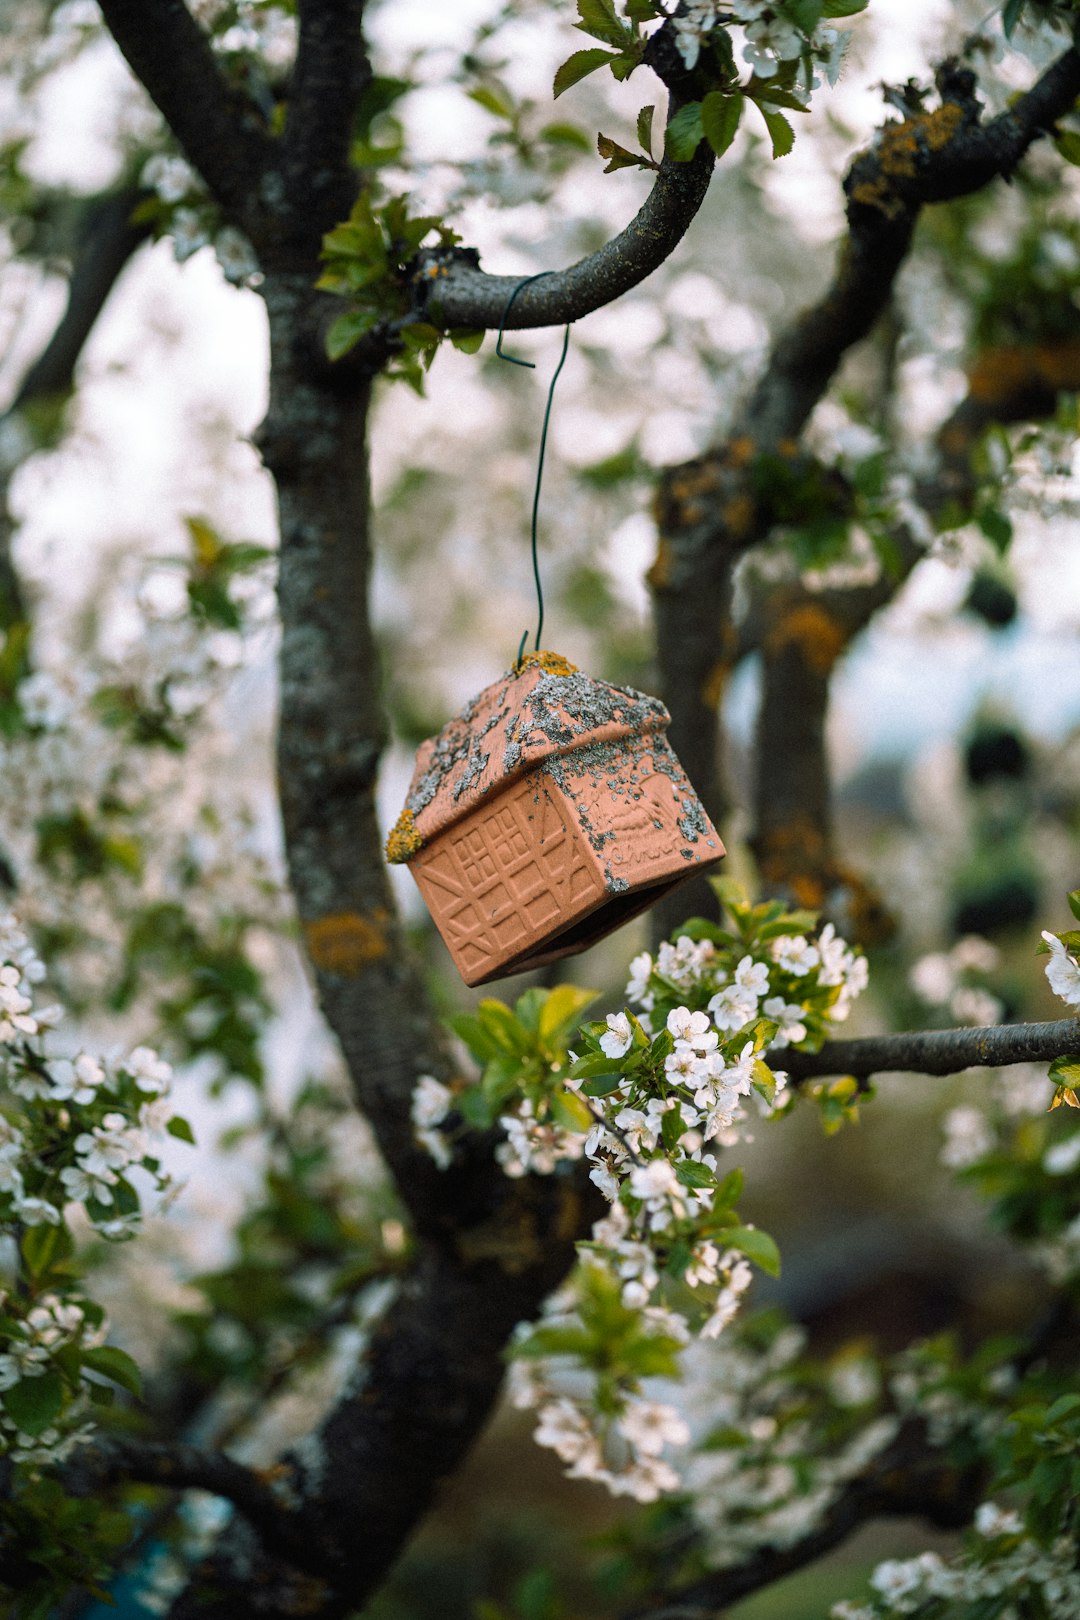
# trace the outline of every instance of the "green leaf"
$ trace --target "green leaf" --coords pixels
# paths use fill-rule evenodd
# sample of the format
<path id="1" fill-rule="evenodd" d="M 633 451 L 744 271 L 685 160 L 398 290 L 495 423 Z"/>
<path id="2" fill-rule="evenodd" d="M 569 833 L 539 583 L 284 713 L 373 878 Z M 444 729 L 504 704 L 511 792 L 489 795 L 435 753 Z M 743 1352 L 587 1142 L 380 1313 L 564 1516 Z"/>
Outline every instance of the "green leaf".
<path id="1" fill-rule="evenodd" d="M 476 1129 L 487 1129 L 493 1122 L 498 1108 L 479 1087 L 471 1087 L 457 1095 L 455 1100 L 457 1109 L 468 1124 Z"/>
<path id="2" fill-rule="evenodd" d="M 607 44 L 622 47 L 632 39 L 632 32 L 618 17 L 615 10 L 614 0 L 578 0 L 578 12 L 580 20 L 574 27 Z"/>
<path id="3" fill-rule="evenodd" d="M 449 1027 L 464 1043 L 472 1055 L 479 1061 L 485 1063 L 497 1055 L 499 1048 L 491 1033 L 477 1016 L 466 1014 L 456 1014 L 445 1021 Z"/>
<path id="4" fill-rule="evenodd" d="M 618 1088 L 621 1078 L 620 1072 L 603 1072 L 588 1080 L 581 1087 L 582 1092 L 588 1096 L 600 1098 L 608 1095 Z"/>
<path id="5" fill-rule="evenodd" d="M 584 1134 L 591 1130 L 596 1121 L 595 1117 L 585 1101 L 574 1092 L 563 1088 L 553 1094 L 550 1099 L 552 1114 L 559 1125 L 566 1129 Z"/>
<path id="6" fill-rule="evenodd" d="M 685 162 L 692 158 L 704 136 L 702 120 L 702 103 L 691 102 L 679 109 L 668 123 L 665 137 L 666 151 L 675 161 Z"/>
<path id="7" fill-rule="evenodd" d="M 723 1232 L 724 1244 L 742 1253 L 762 1270 L 774 1277 L 780 1276 L 781 1259 L 777 1246 L 770 1236 L 756 1228 L 743 1226 L 728 1229 Z"/>
<path id="8" fill-rule="evenodd" d="M 378 323 L 379 315 L 369 310 L 350 310 L 337 317 L 327 331 L 325 343 L 328 359 L 337 360 L 350 351 L 362 337 Z"/>
<path id="9" fill-rule="evenodd" d="M 84 1366 L 116 1383 L 137 1397 L 142 1395 L 142 1381 L 139 1369 L 133 1358 L 121 1349 L 111 1346 L 83 1350 L 82 1358 Z"/>
<path id="10" fill-rule="evenodd" d="M 705 135 L 718 158 L 723 155 L 732 144 L 740 121 L 743 103 L 742 95 L 726 95 L 718 91 L 713 91 L 706 95 L 701 104 L 701 123 Z"/>
<path id="11" fill-rule="evenodd" d="M 1080 1394 L 1070 1393 L 1058 1398 L 1050 1407 L 1046 1413 L 1045 1421 L 1047 1425 L 1052 1425 L 1057 1423 L 1064 1417 L 1080 1408 Z"/>
<path id="12" fill-rule="evenodd" d="M 24 1232 L 20 1245 L 23 1260 L 31 1276 L 42 1279 L 53 1266 L 70 1257 L 74 1249 L 73 1242 L 65 1224 L 55 1225 L 45 1224 L 29 1228 Z"/>
<path id="13" fill-rule="evenodd" d="M 788 17 L 801 31 L 809 35 L 814 31 L 821 19 L 824 11 L 823 0 L 788 0 L 785 9 Z"/>
<path id="14" fill-rule="evenodd" d="M 173 1116 L 167 1123 L 166 1128 L 167 1132 L 174 1137 L 191 1145 L 195 1145 L 195 1137 L 191 1126 L 187 1120 L 180 1116 Z"/>
<path id="15" fill-rule="evenodd" d="M 36 1436 L 51 1425 L 62 1409 L 64 1402 L 64 1387 L 60 1372 L 50 1367 L 45 1373 L 37 1377 L 23 1379 L 3 1392 L 2 1404 L 9 1418 L 26 1434 Z"/>
<path id="16" fill-rule="evenodd" d="M 519 1022 L 506 1004 L 494 998 L 486 998 L 477 1007 L 477 1016 L 481 1024 L 499 1050 L 521 1056 L 528 1055 L 532 1044 L 528 1032 Z"/>
<path id="17" fill-rule="evenodd" d="M 681 1184 L 691 1188 L 703 1188 L 715 1186 L 715 1173 L 707 1165 L 695 1160 L 685 1160 L 676 1166 L 676 1176 Z"/>
<path id="18" fill-rule="evenodd" d="M 684 1123 L 680 1106 L 676 1104 L 673 1108 L 669 1109 L 663 1114 L 661 1124 L 661 1134 L 663 1143 L 670 1153 L 677 1145 L 685 1129 Z"/>
<path id="19" fill-rule="evenodd" d="M 565 91 L 593 72 L 618 59 L 610 53 L 599 49 L 589 49 L 573 53 L 557 70 L 553 82 L 553 95 L 556 99 Z"/>
<path id="20" fill-rule="evenodd" d="M 539 132 L 538 138 L 552 143 L 569 147 L 582 152 L 592 152 L 592 140 L 581 127 L 567 122 L 556 121 L 543 127 Z"/>
<path id="21" fill-rule="evenodd" d="M 978 526 L 983 534 L 991 543 L 999 554 L 1004 554 L 1008 548 L 1013 536 L 1013 524 L 1006 514 L 991 506 L 984 506 L 977 515 Z"/>
<path id="22" fill-rule="evenodd" d="M 794 131 L 786 118 L 780 113 L 771 111 L 758 103 L 759 110 L 768 130 L 772 146 L 773 158 L 776 159 L 785 155 L 791 151 L 795 138 Z"/>
<path id="23" fill-rule="evenodd" d="M 464 328 L 450 330 L 447 334 L 453 346 L 465 354 L 472 355 L 479 351 L 484 341 L 486 333 L 482 328 L 478 330 Z"/>
<path id="24" fill-rule="evenodd" d="M 1002 13 L 1002 26 L 1006 38 L 1011 38 L 1019 22 L 1026 0 L 1007 0 Z"/>
<path id="25" fill-rule="evenodd" d="M 576 1025 L 585 1010 L 598 999 L 599 991 L 566 984 L 555 986 L 548 995 L 539 1015 L 538 1034 L 541 1042 L 548 1047 L 563 1045 L 572 1026 Z"/>
<path id="26" fill-rule="evenodd" d="M 512 118 L 514 110 L 513 105 L 506 96 L 500 96 L 492 87 L 484 85 L 473 88 L 467 92 L 469 98 L 477 104 L 497 117 L 508 120 Z"/>
<path id="27" fill-rule="evenodd" d="M 1061 157 L 1071 165 L 1080 166 L 1080 133 L 1070 130 L 1058 130 L 1054 137 L 1054 143 Z"/>
<path id="28" fill-rule="evenodd" d="M 599 155 L 607 160 L 604 172 L 611 173 L 623 168 L 634 167 L 653 169 L 659 167 L 653 159 L 631 151 L 600 132 L 597 137 L 597 148 Z"/>
<path id="29" fill-rule="evenodd" d="M 1074 917 L 1080 922 L 1080 889 L 1069 892 L 1067 897 L 1069 906 Z"/>
<path id="30" fill-rule="evenodd" d="M 869 4 L 869 0 L 824 0 L 822 14 L 826 19 L 841 18 L 856 15 L 865 10 Z"/>
<path id="31" fill-rule="evenodd" d="M 653 156 L 652 143 L 652 135 L 655 106 L 650 104 L 644 107 L 639 111 L 636 124 L 637 136 L 641 148 L 651 157 Z"/>

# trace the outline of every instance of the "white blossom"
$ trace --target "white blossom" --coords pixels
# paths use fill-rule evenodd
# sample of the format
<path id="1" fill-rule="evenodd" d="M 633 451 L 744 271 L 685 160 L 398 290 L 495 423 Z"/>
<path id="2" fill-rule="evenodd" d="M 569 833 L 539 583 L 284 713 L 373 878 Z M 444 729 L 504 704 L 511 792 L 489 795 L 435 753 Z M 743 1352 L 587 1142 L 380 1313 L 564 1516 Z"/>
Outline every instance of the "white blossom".
<path id="1" fill-rule="evenodd" d="M 1055 935 L 1043 930 L 1042 937 L 1050 947 L 1050 955 L 1045 970 L 1052 991 L 1068 1004 L 1080 1006 L 1080 965 Z"/>
<path id="2" fill-rule="evenodd" d="M 173 1072 L 171 1066 L 166 1062 L 151 1048 L 138 1045 L 120 1065 L 132 1078 L 140 1090 L 151 1093 L 164 1091 L 171 1081 Z"/>
<path id="3" fill-rule="evenodd" d="M 682 1445 L 688 1443 L 690 1436 L 689 1426 L 675 1407 L 665 1403 L 641 1399 L 629 1402 L 618 1420 L 618 1429 L 637 1451 L 647 1456 L 657 1456 L 668 1445 Z"/>
<path id="4" fill-rule="evenodd" d="M 802 935 L 781 936 L 771 942 L 771 952 L 776 962 L 783 970 L 796 976 L 803 976 L 819 966 L 821 959 L 819 951 L 811 941 Z"/>
<path id="5" fill-rule="evenodd" d="M 629 976 L 625 991 L 626 999 L 637 1005 L 647 1007 L 652 1005 L 652 998 L 648 996 L 647 986 L 653 967 L 652 957 L 645 951 L 635 956 L 630 963 Z"/>
<path id="6" fill-rule="evenodd" d="M 34 1196 L 19 1198 L 15 1204 L 15 1211 L 21 1221 L 27 1226 L 60 1225 L 62 1219 L 60 1210 L 47 1200 Z"/>
<path id="7" fill-rule="evenodd" d="M 941 1163 L 950 1169 L 963 1169 L 984 1157 L 995 1147 L 995 1136 L 986 1115 L 974 1106 L 964 1105 L 953 1109 L 947 1114 L 943 1123 L 946 1139 L 940 1155 Z"/>
<path id="8" fill-rule="evenodd" d="M 607 1032 L 600 1037 L 599 1044 L 604 1055 L 612 1059 L 618 1059 L 628 1051 L 633 1041 L 633 1031 L 626 1013 L 622 1012 L 617 1014 L 609 1014 L 606 1019 Z"/>
<path id="9" fill-rule="evenodd" d="M 1067 1175 L 1080 1165 L 1080 1130 L 1065 1139 L 1054 1144 L 1047 1149 L 1043 1157 L 1043 1168 L 1050 1175 Z"/>
<path id="10" fill-rule="evenodd" d="M 451 1110 L 453 1095 L 449 1088 L 430 1075 L 420 1075 L 414 1088 L 411 1105 L 411 1120 L 417 1128 L 429 1128 L 440 1124 Z"/>
<path id="11" fill-rule="evenodd" d="M 797 1043 L 805 1038 L 807 1033 L 805 1024 L 801 1021 L 804 1010 L 801 1005 L 785 1003 L 783 996 L 774 996 L 765 1000 L 762 1006 L 762 1011 L 765 1017 L 776 1020 L 780 1026 L 773 1040 L 773 1046 L 780 1048 Z"/>
<path id="12" fill-rule="evenodd" d="M 1002 1509 L 997 1504 L 988 1501 L 981 1504 L 976 1510 L 974 1518 L 975 1529 L 982 1536 L 989 1539 L 1022 1533 L 1023 1525 L 1019 1516 L 1015 1511 Z"/>

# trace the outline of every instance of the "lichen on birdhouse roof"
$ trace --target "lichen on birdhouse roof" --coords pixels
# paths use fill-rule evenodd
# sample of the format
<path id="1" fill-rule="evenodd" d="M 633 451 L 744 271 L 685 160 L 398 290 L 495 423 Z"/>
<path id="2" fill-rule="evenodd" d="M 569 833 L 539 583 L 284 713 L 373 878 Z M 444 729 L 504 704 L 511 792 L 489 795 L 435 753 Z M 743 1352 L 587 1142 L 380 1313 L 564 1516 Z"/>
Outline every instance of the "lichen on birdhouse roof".
<path id="1" fill-rule="evenodd" d="M 528 657 L 482 691 L 433 738 L 421 745 L 402 817 L 389 842 L 388 859 L 407 860 L 434 835 L 457 820 L 497 787 L 505 786 L 535 766 L 593 745 L 665 730 L 671 718 L 661 701 L 635 690 L 590 678 L 557 654 L 541 653 Z"/>

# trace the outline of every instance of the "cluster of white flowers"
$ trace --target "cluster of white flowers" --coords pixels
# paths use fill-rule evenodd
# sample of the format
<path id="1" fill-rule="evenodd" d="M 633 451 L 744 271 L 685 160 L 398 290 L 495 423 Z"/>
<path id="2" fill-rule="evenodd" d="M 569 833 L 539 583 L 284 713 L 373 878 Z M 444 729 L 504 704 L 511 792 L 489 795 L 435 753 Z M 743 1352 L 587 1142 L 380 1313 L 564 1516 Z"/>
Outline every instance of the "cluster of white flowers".
<path id="1" fill-rule="evenodd" d="M 567 1466 L 567 1476 L 601 1482 L 615 1495 L 626 1495 L 644 1503 L 680 1486 L 679 1475 L 661 1453 L 669 1446 L 684 1446 L 690 1438 L 689 1427 L 674 1407 L 631 1389 L 621 1391 L 617 1403 L 598 1399 L 604 1374 L 584 1367 L 579 1356 L 555 1353 L 542 1356 L 530 1353 L 517 1356 L 510 1364 L 509 1391 L 512 1404 L 520 1409 L 538 1410 L 538 1421 L 534 1436 L 538 1444 L 552 1449 Z M 586 1267 L 545 1304 L 540 1327 L 548 1332 L 583 1332 L 583 1299 L 589 1279 Z M 673 1346 L 686 1342 L 686 1328 L 680 1317 L 659 1307 L 644 1308 L 637 1328 L 643 1340 L 656 1339 Z M 520 1324 L 516 1336 L 518 1345 L 527 1350 L 534 1330 L 529 1324 Z"/>
<path id="2" fill-rule="evenodd" d="M 47 1056 L 40 1044 L 30 1044 L 63 1018 L 63 1007 L 35 1008 L 31 986 L 45 974 L 17 920 L 9 914 L 0 917 L 0 1070 L 9 1093 L 29 1104 L 18 1122 L 0 1114 L 0 1227 L 60 1226 L 65 1205 L 82 1204 L 91 1223 L 104 1237 L 126 1237 L 138 1225 L 140 1205 L 125 1173 L 138 1165 L 162 1191 L 168 1183 L 154 1154 L 154 1144 L 165 1136 L 174 1113 L 167 1095 L 173 1072 L 149 1047 L 136 1047 L 127 1057 L 108 1065 L 82 1051 L 73 1057 Z"/>
<path id="3" fill-rule="evenodd" d="M 827 1413 L 827 1433 L 815 1421 L 813 1405 L 799 1381 L 799 1363 L 806 1349 L 803 1330 L 787 1325 L 766 1344 L 730 1336 L 707 1354 L 693 1351 L 687 1356 L 683 1405 L 702 1443 L 680 1464 L 694 1515 L 704 1535 L 710 1564 L 723 1568 L 741 1563 L 764 1547 L 790 1547 L 811 1532 L 845 1485 L 893 1440 L 898 1426 L 895 1418 L 875 1414 L 880 1381 L 863 1371 L 858 1388 L 845 1389 L 846 1423 L 837 1424 L 835 1410 Z"/>
<path id="4" fill-rule="evenodd" d="M 717 1151 L 738 1141 L 742 1124 L 754 1113 L 768 1117 L 786 1104 L 786 1078 L 763 1063 L 762 1050 L 821 1037 L 835 1020 L 845 1018 L 867 978 L 866 963 L 827 925 L 815 939 L 782 928 L 787 915 L 780 906 L 741 907 L 741 937 L 694 938 L 684 935 L 634 959 L 626 995 L 640 1013 L 624 1010 L 580 1031 L 584 1055 L 554 1062 L 547 1082 L 519 1088 L 497 1118 L 508 1136 L 497 1153 L 507 1175 L 552 1174 L 560 1164 L 587 1157 L 591 1178 L 612 1206 L 580 1248 L 589 1277 L 605 1276 L 624 1311 L 636 1313 L 646 1331 L 659 1320 L 682 1343 L 716 1339 L 735 1317 L 752 1275 L 749 1260 L 770 1264 L 771 1240 L 739 1223 L 732 1206 L 739 1193 L 718 1171 Z M 533 1368 L 515 1376 L 518 1405 L 540 1405 L 540 1443 L 551 1445 L 577 1474 L 604 1480 L 612 1489 L 654 1493 L 671 1470 L 632 1442 L 621 1422 L 642 1398 L 638 1373 L 631 1364 L 599 1402 L 592 1384 L 583 1396 L 551 1395 L 551 1379 Z M 446 1125 L 458 1102 L 454 1090 L 424 1075 L 414 1090 L 412 1116 L 417 1138 L 443 1167 L 453 1151 Z M 664 1274 L 684 1285 L 687 1298 L 677 1315 L 656 1303 Z M 628 1448 L 625 1469 L 612 1461 L 612 1433 Z"/>
<path id="5" fill-rule="evenodd" d="M 412 1098 L 411 1117 L 417 1141 L 425 1148 L 441 1169 L 447 1169 L 453 1157 L 449 1139 L 438 1129 L 453 1107 L 453 1095 L 450 1089 L 430 1075 L 421 1075 L 417 1081 Z"/>
<path id="6" fill-rule="evenodd" d="M 41 1294 L 25 1314 L 19 1315 L 19 1301 L 0 1293 L 0 1310 L 13 1326 L 0 1342 L 0 1392 L 5 1392 L 22 1383 L 37 1381 L 53 1372 L 56 1357 L 73 1346 L 81 1350 L 98 1348 L 106 1339 L 106 1326 L 96 1311 L 90 1321 L 84 1303 L 49 1292 Z M 91 1426 L 80 1421 L 86 1410 L 82 1395 L 69 1405 L 62 1420 L 31 1433 L 24 1432 L 6 1410 L 0 1409 L 0 1454 L 19 1464 L 59 1463 L 92 1433 Z"/>
<path id="7" fill-rule="evenodd" d="M 759 80 L 774 77 L 785 63 L 796 61 L 806 53 L 822 65 L 829 83 L 835 83 L 850 36 L 820 22 L 809 34 L 788 15 L 782 0 L 705 0 L 690 0 L 673 22 L 677 47 L 687 68 L 696 66 L 702 49 L 715 31 L 733 24 L 742 26 L 745 36 L 743 57 Z M 805 87 L 808 91 L 816 86 L 813 82 Z"/>
<path id="8" fill-rule="evenodd" d="M 911 970 L 908 982 L 926 1004 L 946 1009 L 953 1023 L 971 1026 L 993 1025 L 1000 1022 L 1005 1012 L 1005 1004 L 980 981 L 998 970 L 1001 962 L 1000 953 L 993 943 L 973 934 L 958 941 L 948 953 L 935 952 L 922 957 Z"/>
<path id="9" fill-rule="evenodd" d="M 165 224 L 177 262 L 182 263 L 205 246 L 212 245 L 225 278 L 237 286 L 250 286 L 259 273 L 259 264 L 249 239 L 233 225 L 218 225 L 215 208 L 200 178 L 181 157 L 159 152 L 146 161 L 140 176 L 141 185 L 153 193 L 162 206 Z"/>
<path id="10" fill-rule="evenodd" d="M 1080 1611 L 1080 1576 L 1075 1568 L 1075 1548 L 1067 1537 L 1047 1549 L 1026 1538 L 1015 1542 L 1020 1525 L 1015 1515 L 983 1503 L 976 1516 L 976 1528 L 984 1538 L 1002 1543 L 1000 1549 L 986 1548 L 948 1562 L 932 1551 L 907 1560 L 888 1560 L 877 1566 L 869 1579 L 875 1597 L 866 1604 L 840 1603 L 830 1609 L 831 1620 L 884 1620 L 888 1617 L 914 1615 L 928 1606 L 943 1603 L 981 1605 L 979 1612 L 1007 1615 L 1038 1613 L 1050 1620 L 1073 1620 Z"/>
<path id="11" fill-rule="evenodd" d="M 168 1095 L 173 1071 L 151 1048 L 139 1046 L 123 1058 L 107 1063 L 82 1050 L 71 1057 L 46 1052 L 44 1036 L 64 1016 L 62 1007 L 36 1007 L 33 992 L 46 972 L 14 915 L 0 915 L 0 1076 L 10 1104 L 0 1115 L 0 1233 L 21 1243 L 15 1251 L 29 1268 L 30 1286 L 17 1288 L 0 1302 L 0 1391 L 6 1395 L 0 1415 L 0 1452 L 23 1464 L 60 1459 L 87 1434 L 80 1356 L 104 1341 L 103 1312 L 87 1300 L 42 1290 L 40 1278 L 49 1271 L 48 1253 L 71 1254 L 67 1218 L 76 1208 L 100 1236 L 111 1240 L 130 1237 L 142 1223 L 147 1184 L 161 1194 L 170 1186 L 156 1147 L 168 1132 L 191 1139 L 186 1123 L 174 1120 Z M 49 1250 L 54 1238 L 26 1252 L 27 1233 L 55 1228 L 62 1246 Z M 57 1274 L 57 1286 L 72 1287 L 69 1270 Z M 137 1170 L 142 1194 L 129 1178 Z"/>

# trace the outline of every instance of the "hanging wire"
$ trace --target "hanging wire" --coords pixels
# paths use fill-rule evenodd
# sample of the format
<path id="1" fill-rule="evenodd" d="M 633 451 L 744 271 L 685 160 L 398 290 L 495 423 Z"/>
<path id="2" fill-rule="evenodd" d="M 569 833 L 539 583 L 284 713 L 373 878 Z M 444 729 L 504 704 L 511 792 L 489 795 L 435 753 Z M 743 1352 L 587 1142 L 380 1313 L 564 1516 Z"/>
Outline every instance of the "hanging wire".
<path id="1" fill-rule="evenodd" d="M 538 513 L 547 437 L 555 387 L 568 353 L 570 326 L 569 322 L 565 329 L 561 355 L 549 387 L 541 434 L 531 518 L 531 553 L 538 608 L 538 617 L 535 638 L 535 650 L 539 653 L 544 619 L 544 602 L 538 555 Z M 500 324 L 495 352 L 497 357 L 515 365 L 535 369 L 534 363 L 505 353 L 502 346 L 506 323 L 515 299 L 524 287 L 555 272 L 545 271 L 522 279 L 512 290 L 505 306 Z M 523 658 L 529 633 L 527 627 L 519 645 L 515 666 L 519 667 Z"/>

